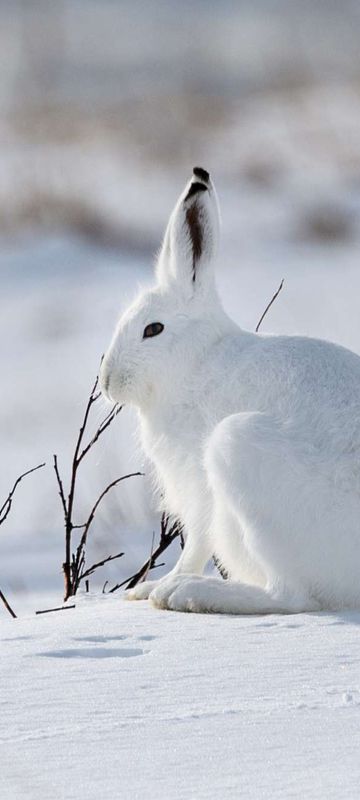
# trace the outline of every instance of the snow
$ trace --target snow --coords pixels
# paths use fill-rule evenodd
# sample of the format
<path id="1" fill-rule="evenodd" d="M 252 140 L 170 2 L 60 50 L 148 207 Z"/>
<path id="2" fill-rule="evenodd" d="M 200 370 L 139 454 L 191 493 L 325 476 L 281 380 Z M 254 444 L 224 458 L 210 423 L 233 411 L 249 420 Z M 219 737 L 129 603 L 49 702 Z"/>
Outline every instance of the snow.
<path id="1" fill-rule="evenodd" d="M 256 617 L 207 616 L 157 611 L 146 602 L 126 603 L 121 597 L 79 596 L 74 609 L 42 616 L 30 616 L 15 620 L 1 618 L 0 628 L 2 656 L 0 665 L 1 705 L 0 730 L 1 752 L 0 793 L 2 800 L 89 798 L 171 798 L 175 800 L 218 798 L 310 798 L 353 800 L 357 797 L 360 775 L 359 613 Z"/>

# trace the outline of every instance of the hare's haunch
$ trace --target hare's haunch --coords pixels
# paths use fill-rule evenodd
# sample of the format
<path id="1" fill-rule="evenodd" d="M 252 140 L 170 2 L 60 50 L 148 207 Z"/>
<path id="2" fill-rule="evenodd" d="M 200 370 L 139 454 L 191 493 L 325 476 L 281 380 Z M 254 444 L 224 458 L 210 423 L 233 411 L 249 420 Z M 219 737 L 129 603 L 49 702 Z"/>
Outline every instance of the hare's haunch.
<path id="1" fill-rule="evenodd" d="M 185 547 L 175 568 L 161 581 L 146 581 L 128 593 L 130 599 L 150 598 L 157 607 L 186 611 L 252 614 L 360 607 L 360 357 L 335 344 L 303 337 L 266 336 L 244 332 L 225 314 L 217 294 L 214 275 L 219 229 L 218 205 L 214 187 L 206 170 L 196 167 L 170 218 L 157 264 L 155 286 L 142 294 L 122 316 L 102 365 L 101 382 L 104 394 L 113 401 L 138 407 L 143 447 L 153 465 L 166 510 L 182 520 L 186 536 Z M 213 552 L 223 565 L 230 579 L 201 576 Z"/>

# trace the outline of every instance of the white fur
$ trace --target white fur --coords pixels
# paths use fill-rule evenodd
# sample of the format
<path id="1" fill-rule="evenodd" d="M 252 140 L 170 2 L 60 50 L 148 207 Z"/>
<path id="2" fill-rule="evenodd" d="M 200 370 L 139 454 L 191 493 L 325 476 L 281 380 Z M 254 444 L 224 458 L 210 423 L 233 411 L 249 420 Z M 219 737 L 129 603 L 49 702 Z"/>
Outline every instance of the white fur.
<path id="1" fill-rule="evenodd" d="M 121 319 L 103 364 L 101 378 L 104 392 L 113 400 L 138 406 L 143 447 L 153 464 L 164 495 L 164 507 L 185 524 L 186 545 L 174 570 L 163 580 L 143 583 L 128 594 L 132 599 L 150 597 L 155 606 L 179 610 L 228 613 L 285 613 L 360 606 L 360 357 L 340 346 L 311 338 L 257 335 L 240 330 L 226 315 L 217 296 L 213 274 L 218 234 L 218 212 L 214 188 L 209 181 L 208 188 L 187 198 L 189 183 L 171 216 L 157 268 L 157 281 L 153 289 L 141 295 Z M 221 561 L 231 580 L 200 577 L 213 552 Z M 159 336 L 143 340 L 143 329 L 151 322 L 163 322 L 165 329 Z M 202 239 L 201 254 L 194 258 L 194 218 Z"/>

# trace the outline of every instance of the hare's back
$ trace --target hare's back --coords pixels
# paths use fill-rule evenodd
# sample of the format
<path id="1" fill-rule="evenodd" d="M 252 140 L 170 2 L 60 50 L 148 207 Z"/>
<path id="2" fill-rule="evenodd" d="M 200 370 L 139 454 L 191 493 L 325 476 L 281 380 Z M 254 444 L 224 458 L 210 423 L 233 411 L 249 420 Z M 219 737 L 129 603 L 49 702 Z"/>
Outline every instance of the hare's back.
<path id="1" fill-rule="evenodd" d="M 360 448 L 360 357 L 344 347 L 321 340 L 302 337 L 270 336 L 249 336 L 246 341 L 232 337 L 222 343 L 218 349 L 207 379 L 213 385 L 206 394 L 211 404 L 213 396 L 212 388 L 218 399 L 220 416 L 243 411 L 259 411 L 270 414 L 301 430 L 301 435 L 314 442 L 323 436 L 326 429 L 330 438 L 342 439 L 346 450 L 350 444 Z"/>
<path id="2" fill-rule="evenodd" d="M 271 378 L 271 372 L 278 379 L 280 387 L 291 392 L 295 391 L 299 399 L 306 403 L 314 402 L 324 408 L 328 406 L 340 409 L 353 406 L 360 411 L 360 356 L 353 352 L 339 345 L 322 340 L 303 337 L 263 337 L 260 347 L 262 351 L 259 361 L 267 363 Z"/>

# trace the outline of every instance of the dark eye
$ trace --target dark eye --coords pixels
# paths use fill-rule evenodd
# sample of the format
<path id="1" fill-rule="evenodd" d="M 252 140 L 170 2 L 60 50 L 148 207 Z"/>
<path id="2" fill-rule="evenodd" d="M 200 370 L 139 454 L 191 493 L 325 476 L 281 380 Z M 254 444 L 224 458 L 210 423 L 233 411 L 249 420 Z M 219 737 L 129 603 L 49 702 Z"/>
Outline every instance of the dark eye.
<path id="1" fill-rule="evenodd" d="M 155 323 L 151 323 L 145 327 L 143 334 L 143 338 L 147 338 L 155 336 L 161 333 L 164 329 L 164 325 L 160 322 L 153 322 Z"/>

